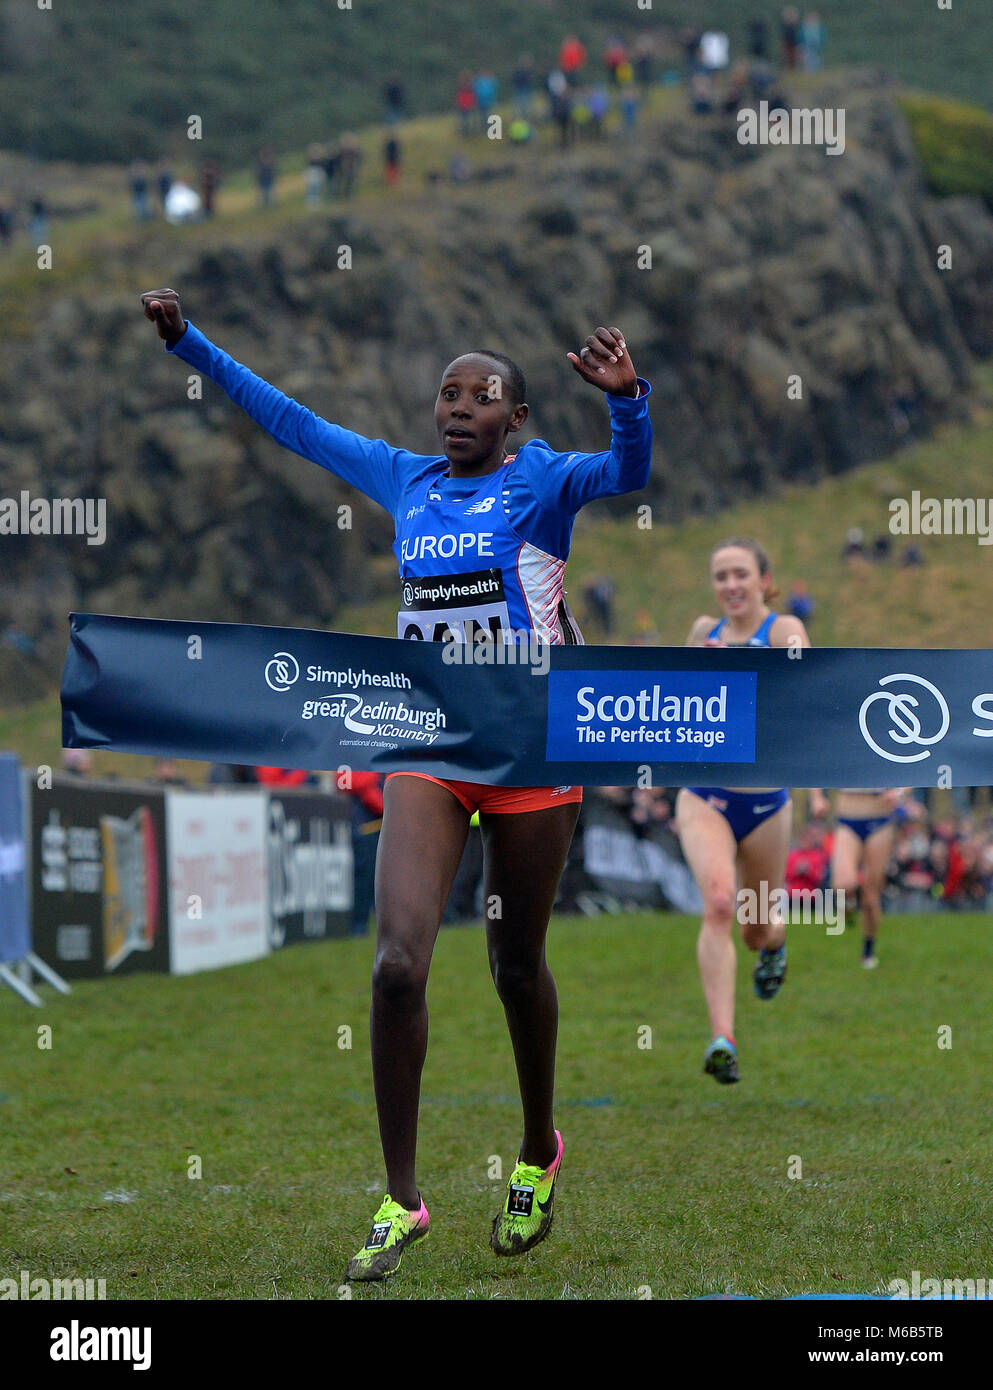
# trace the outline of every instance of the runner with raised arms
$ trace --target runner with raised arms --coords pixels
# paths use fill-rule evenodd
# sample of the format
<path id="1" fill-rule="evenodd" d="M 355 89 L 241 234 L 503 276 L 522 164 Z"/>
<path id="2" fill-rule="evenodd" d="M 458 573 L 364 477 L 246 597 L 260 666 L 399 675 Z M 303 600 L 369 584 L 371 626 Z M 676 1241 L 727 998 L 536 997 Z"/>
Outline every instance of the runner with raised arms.
<path id="1" fill-rule="evenodd" d="M 568 359 L 583 381 L 607 393 L 612 445 L 604 453 L 558 453 L 541 439 L 530 439 L 510 456 L 505 445 L 529 417 L 524 376 L 516 363 L 501 353 L 478 348 L 446 366 L 433 410 L 442 453 L 424 456 L 363 437 L 316 416 L 235 361 L 184 319 L 174 290 L 144 293 L 141 303 L 170 351 L 210 377 L 280 444 L 329 469 L 386 508 L 394 520 L 402 585 L 398 635 L 414 639 L 582 642 L 565 599 L 564 574 L 575 514 L 592 500 L 641 489 L 648 480 L 652 455 L 647 383 L 637 377 L 620 329 L 600 327 Z M 418 773 L 398 773 L 386 778 L 376 884 L 377 946 L 374 968 L 371 1025 L 374 1082 L 388 1188 L 365 1244 L 348 1265 L 350 1279 L 376 1280 L 396 1271 L 406 1247 L 427 1234 L 430 1220 L 414 1174 L 420 1083 L 427 1042 L 426 980 L 439 925 L 475 811 L 479 811 L 484 851 L 484 900 L 500 902 L 500 914 L 486 921 L 490 967 L 511 1035 L 523 1108 L 524 1134 L 502 1209 L 492 1224 L 491 1246 L 498 1255 L 518 1255 L 543 1239 L 551 1225 L 553 1190 L 564 1150 L 552 1111 L 558 1009 L 555 986 L 545 958 L 545 935 L 582 799 L 582 787 L 519 788 L 446 781 Z"/>

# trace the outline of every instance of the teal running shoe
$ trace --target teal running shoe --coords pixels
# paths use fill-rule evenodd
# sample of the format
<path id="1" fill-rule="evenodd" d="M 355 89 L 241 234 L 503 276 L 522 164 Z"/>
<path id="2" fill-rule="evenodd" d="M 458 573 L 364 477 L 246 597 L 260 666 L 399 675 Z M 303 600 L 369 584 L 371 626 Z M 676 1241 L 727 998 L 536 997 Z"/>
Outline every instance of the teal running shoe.
<path id="1" fill-rule="evenodd" d="M 764 1000 L 773 998 L 778 992 L 785 978 L 787 967 L 787 955 L 785 941 L 783 945 L 773 950 L 763 948 L 759 954 L 759 960 L 753 973 L 754 987 L 757 997 Z"/>
<path id="2" fill-rule="evenodd" d="M 737 1051 L 735 1043 L 724 1036 L 719 1036 L 712 1041 L 704 1056 L 704 1072 L 713 1076 L 719 1084 L 733 1084 L 740 1080 Z"/>

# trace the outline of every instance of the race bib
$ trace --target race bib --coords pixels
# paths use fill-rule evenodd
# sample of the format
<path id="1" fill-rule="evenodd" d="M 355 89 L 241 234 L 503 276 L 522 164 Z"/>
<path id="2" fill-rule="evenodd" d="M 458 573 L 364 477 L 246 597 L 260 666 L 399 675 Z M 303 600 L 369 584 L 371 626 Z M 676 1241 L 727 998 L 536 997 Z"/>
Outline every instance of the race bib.
<path id="1" fill-rule="evenodd" d="M 401 580 L 401 606 L 398 616 L 397 636 L 402 639 L 441 641 L 447 640 L 474 641 L 486 637 L 496 640 L 503 632 L 510 632 L 510 618 L 501 570 L 496 568 L 465 574 L 405 578 Z"/>

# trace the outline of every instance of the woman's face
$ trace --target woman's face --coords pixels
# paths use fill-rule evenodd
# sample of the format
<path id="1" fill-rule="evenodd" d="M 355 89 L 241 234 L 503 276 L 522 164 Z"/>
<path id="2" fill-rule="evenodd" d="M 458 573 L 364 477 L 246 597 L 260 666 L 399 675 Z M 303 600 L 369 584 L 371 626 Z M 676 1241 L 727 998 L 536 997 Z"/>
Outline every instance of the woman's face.
<path id="1" fill-rule="evenodd" d="M 759 571 L 758 559 L 753 552 L 741 547 L 726 547 L 714 553 L 711 562 L 711 575 L 715 594 L 726 615 L 731 618 L 753 610 L 764 602 L 763 581 Z"/>
<path id="2" fill-rule="evenodd" d="M 509 385 L 498 362 L 482 356 L 467 355 L 452 362 L 444 374 L 435 407 L 435 421 L 443 452 L 450 462 L 466 468 L 487 459 L 502 449 L 506 434 L 520 428 L 527 416 L 528 406 L 512 402 Z"/>

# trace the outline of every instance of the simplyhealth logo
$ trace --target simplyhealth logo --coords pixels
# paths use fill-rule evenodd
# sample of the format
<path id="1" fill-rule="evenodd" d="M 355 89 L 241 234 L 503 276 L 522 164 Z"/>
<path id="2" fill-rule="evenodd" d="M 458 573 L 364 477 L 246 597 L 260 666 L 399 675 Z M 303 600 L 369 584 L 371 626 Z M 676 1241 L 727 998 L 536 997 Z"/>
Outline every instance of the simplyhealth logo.
<path id="1" fill-rule="evenodd" d="M 715 762 L 744 763 L 755 761 L 756 672 L 630 671 L 553 671 L 549 673 L 548 730 L 546 756 L 550 761 Z"/>

